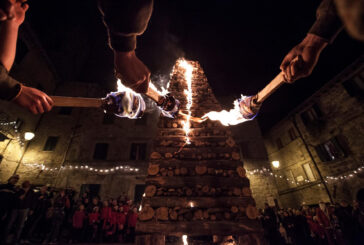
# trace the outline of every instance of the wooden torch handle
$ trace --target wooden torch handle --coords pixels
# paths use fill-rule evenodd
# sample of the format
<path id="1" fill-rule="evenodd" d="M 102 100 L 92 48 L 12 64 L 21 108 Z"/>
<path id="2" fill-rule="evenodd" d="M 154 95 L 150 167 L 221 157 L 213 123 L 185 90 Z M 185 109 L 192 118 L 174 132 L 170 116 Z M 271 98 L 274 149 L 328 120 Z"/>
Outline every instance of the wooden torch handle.
<path id="1" fill-rule="evenodd" d="M 100 98 L 94 98 L 74 97 L 55 96 L 51 96 L 51 97 L 54 102 L 54 106 L 63 107 L 101 107 L 103 103 L 103 100 Z"/>
<path id="2" fill-rule="evenodd" d="M 273 80 L 260 91 L 258 92 L 257 97 L 257 103 L 261 103 L 266 99 L 279 88 L 279 87 L 285 83 L 283 72 L 280 72 Z"/>

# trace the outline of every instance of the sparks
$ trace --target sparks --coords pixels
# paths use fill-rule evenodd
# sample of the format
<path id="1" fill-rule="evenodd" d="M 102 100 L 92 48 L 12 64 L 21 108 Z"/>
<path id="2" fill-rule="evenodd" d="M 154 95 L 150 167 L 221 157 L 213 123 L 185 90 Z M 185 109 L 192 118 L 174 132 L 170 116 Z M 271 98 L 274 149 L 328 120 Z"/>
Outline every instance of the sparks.
<path id="1" fill-rule="evenodd" d="M 221 112 L 213 111 L 212 111 L 206 114 L 201 118 L 203 119 L 207 119 L 207 118 L 214 121 L 220 121 L 224 126 L 235 125 L 248 121 L 253 120 L 251 119 L 247 119 L 243 117 L 240 111 L 239 100 L 237 100 L 235 100 L 233 104 L 234 104 L 234 108 L 228 111 L 224 110 L 220 111 Z M 241 95 L 241 99 L 240 100 L 243 100 L 247 97 L 243 95 Z"/>
<path id="2" fill-rule="evenodd" d="M 187 113 L 186 119 L 183 123 L 183 130 L 185 131 L 185 135 L 186 139 L 185 140 L 186 144 L 191 144 L 191 139 L 190 141 L 189 135 L 191 124 L 191 110 L 190 110 L 192 106 L 192 81 L 193 73 L 192 75 L 193 70 L 193 66 L 190 64 L 185 60 L 181 60 L 179 65 L 183 68 L 185 69 L 185 73 L 184 73 L 187 84 L 187 89 L 184 90 L 184 94 L 186 95 L 187 101 L 186 107 Z"/>

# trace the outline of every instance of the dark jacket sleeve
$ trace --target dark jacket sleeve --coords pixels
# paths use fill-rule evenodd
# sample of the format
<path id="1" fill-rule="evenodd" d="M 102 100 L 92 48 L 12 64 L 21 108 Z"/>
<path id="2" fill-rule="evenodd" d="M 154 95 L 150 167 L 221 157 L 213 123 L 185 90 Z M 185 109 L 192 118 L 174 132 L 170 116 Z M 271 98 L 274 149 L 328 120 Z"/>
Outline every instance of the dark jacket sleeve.
<path id="1" fill-rule="evenodd" d="M 316 20 L 315 22 L 309 31 L 309 33 L 311 33 L 321 37 L 325 39 L 330 43 L 333 42 L 333 41 L 342 29 L 343 27 L 342 23 L 338 15 L 334 4 L 334 0 L 323 0 L 321 4 L 319 6 L 316 13 Z"/>
<path id="2" fill-rule="evenodd" d="M 19 92 L 21 87 L 19 82 L 14 79 L 8 75 L 8 73 L 5 67 L 0 63 L 0 99 L 5 100 L 10 100 L 14 98 Z"/>
<path id="3" fill-rule="evenodd" d="M 144 33 L 146 29 L 153 10 L 153 0 L 99 0 L 99 7 L 100 11 L 103 16 L 103 20 L 108 30 L 109 40 L 109 45 L 115 50 L 125 52 L 135 50 L 136 46 L 136 37 Z"/>

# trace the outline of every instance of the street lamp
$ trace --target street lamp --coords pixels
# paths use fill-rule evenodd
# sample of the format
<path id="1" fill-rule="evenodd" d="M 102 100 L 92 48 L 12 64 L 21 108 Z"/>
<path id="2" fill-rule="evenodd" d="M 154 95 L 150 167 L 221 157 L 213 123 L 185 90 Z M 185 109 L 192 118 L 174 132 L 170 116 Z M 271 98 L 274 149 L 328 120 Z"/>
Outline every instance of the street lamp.
<path id="1" fill-rule="evenodd" d="M 25 132 L 24 135 L 24 139 L 25 141 L 29 141 L 33 139 L 35 135 L 33 132 Z"/>
<path id="2" fill-rule="evenodd" d="M 276 160 L 277 161 L 272 161 L 272 164 L 274 168 L 279 168 L 280 164 L 280 162 Z"/>

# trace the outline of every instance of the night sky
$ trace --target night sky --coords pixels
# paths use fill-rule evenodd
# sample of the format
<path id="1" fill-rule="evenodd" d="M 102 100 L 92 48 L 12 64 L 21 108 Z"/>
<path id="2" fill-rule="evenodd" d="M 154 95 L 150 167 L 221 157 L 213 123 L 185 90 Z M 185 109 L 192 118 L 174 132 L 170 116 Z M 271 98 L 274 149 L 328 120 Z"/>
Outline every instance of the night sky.
<path id="1" fill-rule="evenodd" d="M 266 0 L 257 1 L 219 0 L 156 0 L 152 17 L 147 30 L 138 40 L 137 54 L 150 69 L 153 75 L 168 77 L 175 60 L 181 56 L 201 63 L 210 84 L 219 100 L 228 107 L 242 93 L 246 95 L 255 94 L 279 73 L 279 65 L 288 51 L 302 40 L 315 19 L 315 11 L 320 2 L 319 0 L 276 1 Z M 95 0 L 68 0 L 62 1 L 30 0 L 27 20 L 35 31 L 54 64 L 62 80 L 98 83 L 110 90 L 115 89 L 115 80 L 113 76 L 113 55 L 107 44 L 106 30 L 103 25 Z M 294 85 L 286 85 L 280 89 L 263 104 L 258 120 L 263 130 L 266 130 L 311 94 L 362 54 L 364 49 L 363 44 L 350 38 L 344 31 L 323 53 L 312 75 L 308 78 L 297 81 Z"/>

